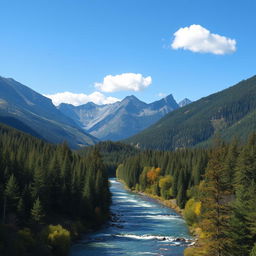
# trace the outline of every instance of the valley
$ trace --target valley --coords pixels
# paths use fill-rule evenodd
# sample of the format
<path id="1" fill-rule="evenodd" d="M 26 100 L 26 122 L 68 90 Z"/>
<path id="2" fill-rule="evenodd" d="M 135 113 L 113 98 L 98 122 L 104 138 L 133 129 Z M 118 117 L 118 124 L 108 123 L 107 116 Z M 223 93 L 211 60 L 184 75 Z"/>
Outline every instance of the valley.
<path id="1" fill-rule="evenodd" d="M 19 244 L 24 246 L 22 255 L 26 256 L 28 251 L 37 252 L 37 244 L 43 248 L 45 255 L 53 256 L 58 255 L 135 255 L 142 254 L 187 256 L 208 255 L 211 251 L 216 252 L 227 240 L 234 256 L 254 250 L 254 240 L 255 232 L 252 223 L 255 215 L 254 196 L 256 137 L 254 131 L 256 126 L 255 115 L 256 107 L 254 99 L 256 94 L 256 83 L 255 76 L 222 91 L 193 102 L 186 99 L 178 105 L 172 95 L 155 102 L 147 104 L 132 96 L 128 96 L 119 102 L 102 105 L 88 103 L 77 107 L 65 104 L 55 107 L 50 100 L 12 79 L 0 78 L 0 123 L 0 144 L 1 160 L 0 199 L 4 202 L 0 207 L 4 217 L 2 223 L 4 246 L 0 251 L 4 254 L 17 256 Z M 182 216 L 152 199 L 141 195 L 141 193 L 160 200 L 173 208 L 178 209 Z M 51 237 L 53 233 L 63 234 L 60 245 Z M 11 241 L 18 244 L 11 249 L 7 242 L 9 232 Z M 22 242 L 26 235 L 33 241 L 27 244 Z M 238 238 L 240 233 L 244 235 L 245 240 Z M 106 182 L 110 176 L 110 187 Z M 215 235 L 220 235 L 221 239 L 217 239 Z M 103 141 L 93 136 L 98 135 Z M 235 244 L 241 245 L 236 250 Z M 195 245 L 193 236 L 197 238 Z M 41 241 L 41 236 L 47 240 Z M 127 191 L 125 186 L 133 192 Z"/>
<path id="2" fill-rule="evenodd" d="M 0 256 L 141 256 L 145 255 L 168 256 L 256 256 L 256 87 L 255 52 L 256 1 L 248 0 L 227 1 L 219 0 L 209 1 L 131 0 L 85 1 L 8 0 L 0 2 L 0 202 Z"/>

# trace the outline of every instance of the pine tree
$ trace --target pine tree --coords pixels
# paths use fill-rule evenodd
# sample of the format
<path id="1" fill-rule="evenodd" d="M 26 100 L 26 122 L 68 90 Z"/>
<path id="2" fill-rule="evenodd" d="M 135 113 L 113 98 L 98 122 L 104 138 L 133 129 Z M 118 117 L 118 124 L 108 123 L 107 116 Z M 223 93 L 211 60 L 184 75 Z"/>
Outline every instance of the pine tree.
<path id="1" fill-rule="evenodd" d="M 235 188 L 234 187 L 235 183 L 236 169 L 238 154 L 238 143 L 237 139 L 234 139 L 228 147 L 228 151 L 226 156 L 224 160 L 224 168 L 226 169 L 228 182 L 229 186 L 233 193 L 234 193 Z"/>
<path id="2" fill-rule="evenodd" d="M 34 203 L 33 208 L 31 210 L 31 215 L 32 221 L 33 219 L 36 223 L 41 224 L 43 220 L 45 215 L 44 214 L 43 210 L 39 197 L 38 197 Z"/>
<path id="3" fill-rule="evenodd" d="M 10 212 L 14 211 L 15 212 L 17 208 L 17 204 L 19 199 L 19 191 L 15 176 L 12 174 L 6 184 L 5 192 L 4 192 L 6 199 L 7 208 L 9 211 Z"/>
<path id="4" fill-rule="evenodd" d="M 177 169 L 174 173 L 173 183 L 172 188 L 172 194 L 175 198 L 177 196 L 178 192 L 178 186 L 179 172 Z"/>
<path id="5" fill-rule="evenodd" d="M 231 243 L 230 239 L 227 235 L 226 232 L 229 226 L 228 227 L 230 216 L 230 194 L 229 187 L 227 183 L 227 172 L 225 172 L 223 165 L 223 160 L 226 154 L 225 146 L 218 144 L 213 150 L 210 157 L 206 171 L 204 184 L 203 188 L 201 202 L 202 200 L 202 218 L 201 227 L 205 235 L 205 240 L 207 256 L 223 256 L 230 255 L 227 249 Z"/>
<path id="6" fill-rule="evenodd" d="M 55 154 L 52 159 L 49 168 L 49 173 L 47 178 L 48 192 L 48 200 L 50 201 L 49 204 L 52 211 L 58 212 L 62 210 L 61 206 L 62 204 L 61 200 L 62 196 L 61 181 L 61 173 L 60 167 L 57 156 Z"/>
<path id="7" fill-rule="evenodd" d="M 26 214 L 24 203 L 22 198 L 20 198 L 18 202 L 17 211 L 19 224 L 21 225 L 25 224 Z"/>
<path id="8" fill-rule="evenodd" d="M 185 206 L 186 200 L 186 182 L 185 177 L 184 170 L 181 170 L 179 175 L 178 182 L 178 187 L 177 200 L 177 204 L 182 210 Z"/>
<path id="9" fill-rule="evenodd" d="M 255 195 L 256 191 L 256 155 L 255 136 L 252 136 L 249 140 L 247 144 L 243 149 L 238 159 L 237 169 L 236 174 L 236 199 L 234 203 L 233 212 L 230 224 L 231 227 L 229 232 L 232 239 L 232 251 L 234 256 L 249 255 L 251 248 L 252 248 L 256 238 L 256 232 L 255 225 L 256 209 L 255 207 L 256 203 Z"/>
<path id="10" fill-rule="evenodd" d="M 32 197 L 35 198 L 39 197 L 42 198 L 44 196 L 45 192 L 45 175 L 43 169 L 40 167 L 36 167 L 34 173 L 33 181 L 32 186 Z"/>

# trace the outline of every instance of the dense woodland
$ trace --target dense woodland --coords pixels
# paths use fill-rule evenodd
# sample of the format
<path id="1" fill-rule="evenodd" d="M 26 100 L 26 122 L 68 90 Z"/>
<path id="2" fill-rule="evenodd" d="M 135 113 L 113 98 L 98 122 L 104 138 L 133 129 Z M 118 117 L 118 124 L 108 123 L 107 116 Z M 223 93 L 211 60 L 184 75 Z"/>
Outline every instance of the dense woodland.
<path id="1" fill-rule="evenodd" d="M 117 176 L 126 183 L 129 188 L 159 196 L 165 199 L 176 199 L 177 204 L 182 208 L 185 219 L 198 238 L 197 247 L 185 249 L 185 256 L 195 256 L 199 255 L 210 256 L 256 256 L 256 185 L 256 134 L 252 134 L 245 145 L 241 145 L 235 140 L 229 144 L 216 140 L 215 146 L 210 149 L 188 149 L 178 150 L 174 152 L 161 152 L 147 151 L 124 161 L 117 169 Z"/>
<path id="2" fill-rule="evenodd" d="M 81 156 L 77 153 L 72 152 L 65 143 L 57 146 L 49 144 L 6 126 L 0 125 L 0 214 L 1 218 L 0 235 L 0 255 L 12 256 L 35 255 L 66 255 L 69 248 L 70 240 L 80 233 L 96 227 L 105 221 L 108 216 L 108 210 L 110 199 L 106 169 L 98 152 L 94 149 L 87 156 Z"/>
<path id="3" fill-rule="evenodd" d="M 78 151 L 81 156 L 87 156 L 89 155 L 95 150 L 99 152 L 105 165 L 107 169 L 108 175 L 110 177 L 115 177 L 116 175 L 116 170 L 119 164 L 120 164 L 126 159 L 139 153 L 139 149 L 138 149 L 133 146 L 129 145 L 119 142 L 105 141 L 103 141 L 93 146 L 85 147 L 81 149 Z"/>

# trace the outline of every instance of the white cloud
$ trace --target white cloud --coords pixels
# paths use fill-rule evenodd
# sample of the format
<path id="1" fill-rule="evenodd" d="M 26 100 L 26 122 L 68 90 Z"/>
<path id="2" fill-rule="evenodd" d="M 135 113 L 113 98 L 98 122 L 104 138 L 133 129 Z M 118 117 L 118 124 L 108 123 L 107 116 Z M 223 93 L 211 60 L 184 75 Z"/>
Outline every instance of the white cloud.
<path id="1" fill-rule="evenodd" d="M 167 96 L 167 94 L 165 93 L 160 92 L 159 94 L 158 92 L 158 97 L 159 97 L 163 98 Z"/>
<path id="2" fill-rule="evenodd" d="M 211 53 L 219 55 L 222 55 L 235 52 L 236 50 L 236 40 L 232 39 L 216 34 L 211 33 L 210 31 L 200 25 L 192 25 L 188 27 L 181 28 L 174 33 L 174 39 L 171 45 L 173 49 L 180 49 L 189 50 L 193 52 L 207 53 Z"/>
<path id="3" fill-rule="evenodd" d="M 100 105 L 103 104 L 108 104 L 120 101 L 120 99 L 113 97 L 107 97 L 103 94 L 99 92 L 96 91 L 88 95 L 86 94 L 80 93 L 82 94 L 77 94 L 69 92 L 65 92 L 59 93 L 54 94 L 44 95 L 52 100 L 53 104 L 57 106 L 58 105 L 62 103 L 66 103 L 71 104 L 75 106 L 77 106 L 88 103 L 89 102 L 93 102 Z"/>
<path id="4" fill-rule="evenodd" d="M 123 73 L 123 74 L 112 76 L 113 75 L 108 75 L 104 78 L 102 83 L 95 83 L 95 87 L 100 90 L 104 92 L 128 91 L 140 91 L 148 87 L 152 82 L 152 78 L 149 76 L 144 78 L 142 74 L 128 73 Z"/>

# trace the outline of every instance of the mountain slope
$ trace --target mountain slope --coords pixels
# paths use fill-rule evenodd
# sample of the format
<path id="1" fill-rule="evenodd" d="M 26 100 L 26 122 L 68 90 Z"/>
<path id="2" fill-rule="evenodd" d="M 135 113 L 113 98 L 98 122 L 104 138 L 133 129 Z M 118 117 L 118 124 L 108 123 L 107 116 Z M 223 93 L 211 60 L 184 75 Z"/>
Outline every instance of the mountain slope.
<path id="1" fill-rule="evenodd" d="M 73 119 L 75 123 L 94 136 L 103 140 L 120 140 L 131 136 L 148 127 L 159 120 L 162 117 L 171 111 L 179 107 L 172 95 L 167 96 L 167 97 L 155 102 L 148 104 L 141 101 L 134 96 L 128 96 L 120 102 L 117 102 L 113 104 L 103 105 L 97 105 L 91 102 L 77 107 L 69 104 L 62 104 L 58 107 L 61 112 Z"/>
<path id="2" fill-rule="evenodd" d="M 9 116 L 0 116 L 0 123 L 4 124 L 11 127 L 15 127 L 18 130 L 31 135 L 38 138 L 42 138 L 39 134 L 30 127 L 25 124 L 19 120 L 13 117 Z"/>
<path id="3" fill-rule="evenodd" d="M 246 131 L 246 135 L 254 130 L 256 121 L 255 119 L 256 103 L 256 76 L 242 81 L 236 85 L 222 91 L 201 99 L 168 114 L 158 122 L 152 126 L 138 134 L 124 141 L 127 143 L 132 143 L 138 145 L 143 148 L 162 149 L 173 149 L 193 146 L 203 142 L 211 138 L 217 132 L 221 134 L 224 138 L 229 139 L 234 135 L 244 135 Z"/>
<path id="4" fill-rule="evenodd" d="M 59 143 L 65 140 L 68 142 L 71 147 L 75 148 L 81 145 L 92 145 L 98 140 L 86 133 L 80 128 L 77 125 L 73 120 L 64 115 L 52 104 L 51 100 L 45 97 L 25 86 L 12 79 L 0 77 L 0 117 L 10 117 L 15 118 L 34 131 L 47 141 L 55 143 Z M 10 125 L 12 125 L 18 129 L 19 129 L 13 121 Z"/>

